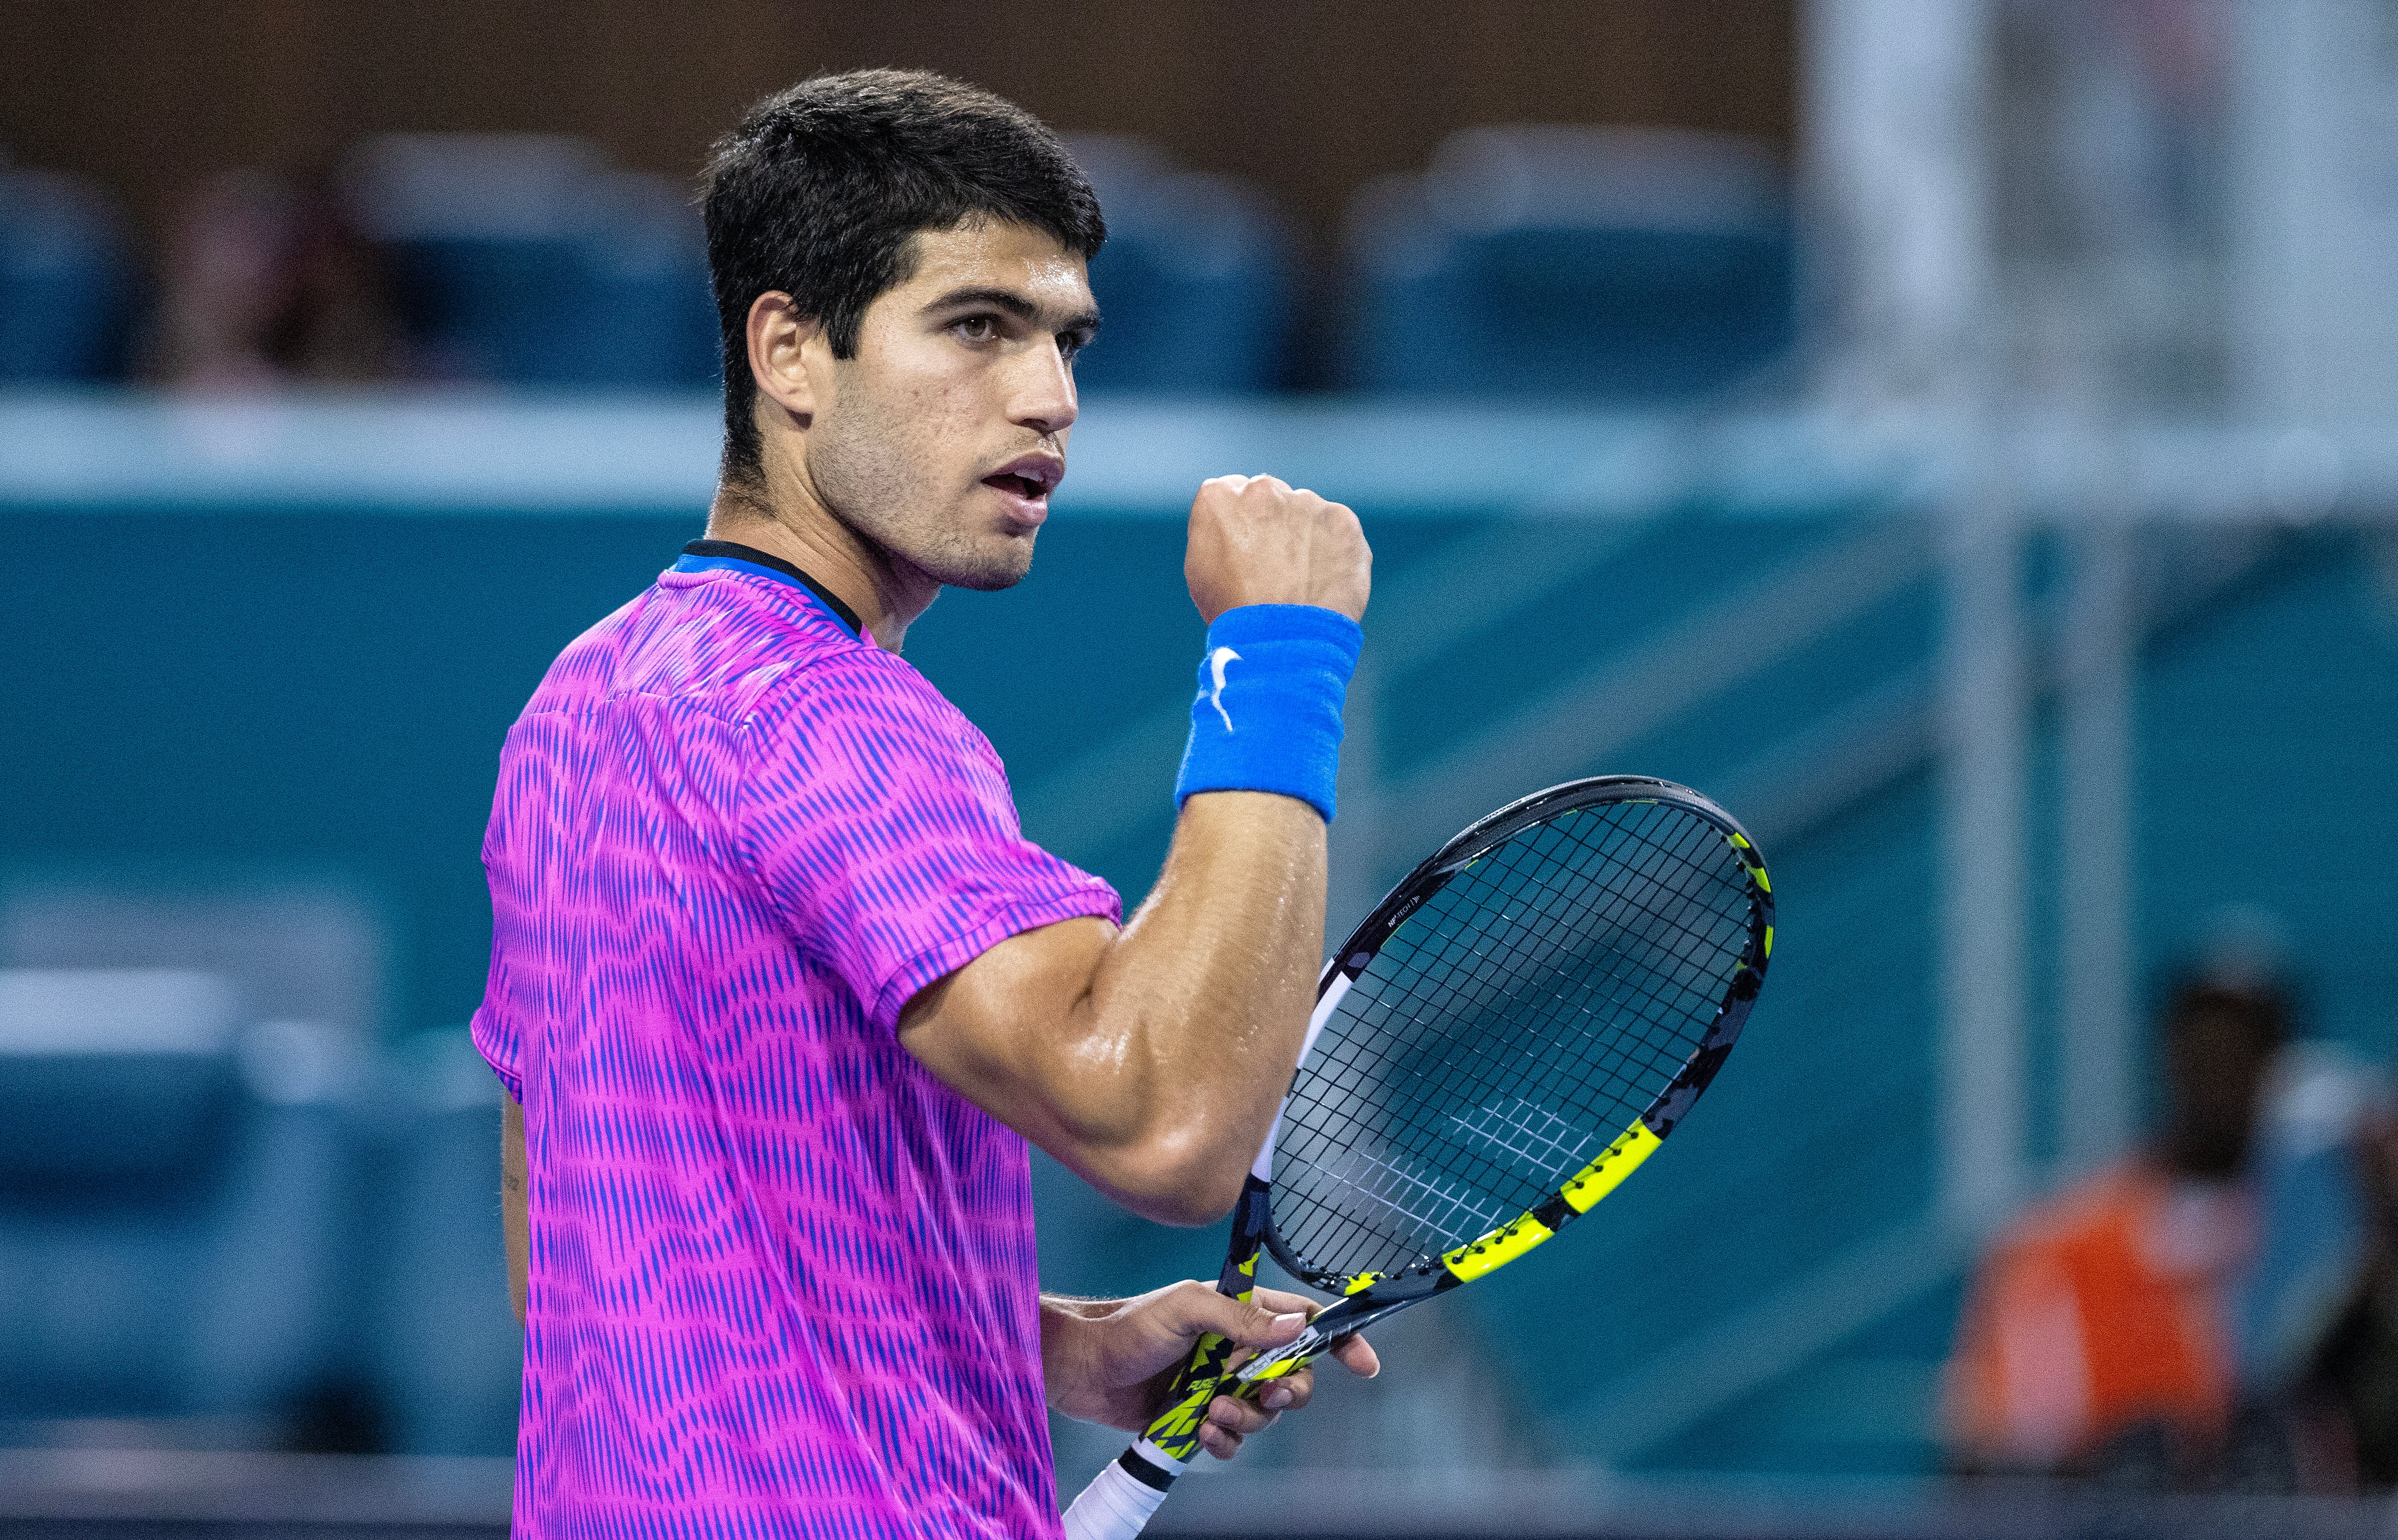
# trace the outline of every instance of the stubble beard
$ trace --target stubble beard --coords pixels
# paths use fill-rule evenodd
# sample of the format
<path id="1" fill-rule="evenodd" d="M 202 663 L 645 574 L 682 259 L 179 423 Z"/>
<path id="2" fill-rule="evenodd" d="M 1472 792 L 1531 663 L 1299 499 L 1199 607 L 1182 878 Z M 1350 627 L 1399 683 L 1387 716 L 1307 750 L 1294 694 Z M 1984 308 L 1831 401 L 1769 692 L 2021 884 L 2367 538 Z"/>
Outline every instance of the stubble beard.
<path id="1" fill-rule="evenodd" d="M 1004 590 L 1024 580 L 1031 564 L 1036 529 L 1010 539 L 994 534 L 978 543 L 973 536 L 935 511 L 941 502 L 917 456 L 879 436 L 837 433 L 818 436 L 808 448 L 809 478 L 828 512 L 894 561 L 914 568 L 939 584 L 986 592 Z"/>

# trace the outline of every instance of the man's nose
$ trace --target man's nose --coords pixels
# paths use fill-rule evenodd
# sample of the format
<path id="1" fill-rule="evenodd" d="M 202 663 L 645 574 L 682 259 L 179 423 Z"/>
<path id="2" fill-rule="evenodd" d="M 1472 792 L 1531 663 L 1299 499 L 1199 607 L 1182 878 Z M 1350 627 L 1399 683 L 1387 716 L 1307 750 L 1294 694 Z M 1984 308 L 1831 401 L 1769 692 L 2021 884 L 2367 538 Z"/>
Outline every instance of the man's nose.
<path id="1" fill-rule="evenodd" d="M 1010 419 L 1045 436 L 1064 432 L 1078 417 L 1078 400 L 1071 364 L 1054 338 L 1026 350 L 1015 386 Z"/>

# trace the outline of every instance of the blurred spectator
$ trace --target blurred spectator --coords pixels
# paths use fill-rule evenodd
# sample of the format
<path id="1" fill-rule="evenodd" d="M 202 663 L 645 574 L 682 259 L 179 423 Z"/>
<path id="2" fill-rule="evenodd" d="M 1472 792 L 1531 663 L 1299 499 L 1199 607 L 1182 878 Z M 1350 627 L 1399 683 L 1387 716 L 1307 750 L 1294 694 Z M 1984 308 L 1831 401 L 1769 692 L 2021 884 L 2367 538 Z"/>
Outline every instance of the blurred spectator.
<path id="1" fill-rule="evenodd" d="M 2282 998 L 2261 984 L 2204 979 L 2177 987 L 2166 1008 L 2164 1127 L 2148 1147 L 2021 1217 L 2001 1235 L 1977 1270 L 1949 1370 L 1947 1414 L 1954 1459 L 1964 1471 L 2099 1477 L 2146 1485 L 2189 1487 L 2220 1483 L 2230 1456 L 2240 1361 L 2232 1327 L 2236 1292 L 2257 1252 L 2260 1208 L 2246 1175 L 2266 1075 L 2285 1035 L 2287 1011 Z"/>
<path id="2" fill-rule="evenodd" d="M 2398 1109 L 2384 1102 L 2368 1117 L 2353 1147 L 2367 1224 L 2367 1241 L 2349 1296 L 2318 1344 L 2297 1399 L 2296 1426 L 2318 1446 L 2317 1464 L 2343 1474 L 2357 1486 L 2386 1491 L 2398 1485 Z"/>
<path id="3" fill-rule="evenodd" d="M 170 233 L 162 299 L 147 351 L 148 372 L 167 382 L 203 391 L 264 388 L 294 382 L 342 382 L 375 379 L 393 373 L 396 337 L 373 258 L 343 219 L 338 202 L 313 186 L 258 169 L 240 169 L 216 177 L 187 196 Z"/>

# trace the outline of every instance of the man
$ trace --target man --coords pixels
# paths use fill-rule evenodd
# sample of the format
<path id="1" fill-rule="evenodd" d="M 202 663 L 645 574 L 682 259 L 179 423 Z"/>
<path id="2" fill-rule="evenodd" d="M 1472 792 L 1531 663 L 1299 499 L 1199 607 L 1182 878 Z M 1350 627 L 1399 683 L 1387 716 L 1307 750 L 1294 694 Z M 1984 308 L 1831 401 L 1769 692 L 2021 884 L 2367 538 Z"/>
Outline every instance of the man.
<path id="1" fill-rule="evenodd" d="M 1105 230 L 1087 183 L 1044 127 L 998 99 L 933 75 L 876 72 L 813 80 L 760 104 L 714 153 L 705 204 L 725 352 L 726 440 L 707 540 L 560 656 L 507 739 L 485 857 L 495 904 L 492 970 L 475 1037 L 510 1091 L 505 1159 L 512 1269 L 527 1330 L 516 1516 L 519 1534 L 1045 1535 L 1058 1532 L 1043 1399 L 1071 1415 L 1138 1428 L 1200 1331 L 1263 1347 L 1297 1334 L 1304 1302 L 1271 1292 L 1246 1307 L 1189 1282 L 1125 1302 L 1037 1298 L 1026 1138 L 1136 1212 L 1174 1224 L 1209 1223 L 1231 1207 L 1296 1061 L 1319 957 L 1339 714 L 1367 594 L 1370 554 L 1349 511 L 1268 478 L 1223 477 L 1198 489 L 1185 569 L 1210 638 L 1171 854 L 1147 904 L 1123 927 L 1110 889 L 1026 842 L 989 743 L 896 656 L 908 626 L 945 585 L 997 590 L 1025 575 L 1077 410 L 1071 360 L 1098 326 L 1084 270 Z M 1203 1439 L 1219 1458 L 1310 1390 L 1304 1376 L 1261 1408 L 1219 1398 Z M 1352 1342 L 1342 1361 L 1371 1373 L 1371 1350 Z"/>
<path id="2" fill-rule="evenodd" d="M 2238 1388 L 2230 1328 L 2232 1286 L 2254 1255 L 2256 1206 L 2243 1182 L 2267 1071 L 2285 1035 L 2285 1012 L 2278 997 L 2253 983 L 2200 978 L 2178 986 L 2164 1010 L 2165 1123 L 2152 1145 L 2027 1213 L 2008 1227 L 1981 1264 L 1968 1298 L 1949 1371 L 1947 1425 L 1957 1465 L 1965 1471 L 2104 1477 L 2117 1481 L 2196 1486 L 2216 1479 L 2227 1454 Z"/>

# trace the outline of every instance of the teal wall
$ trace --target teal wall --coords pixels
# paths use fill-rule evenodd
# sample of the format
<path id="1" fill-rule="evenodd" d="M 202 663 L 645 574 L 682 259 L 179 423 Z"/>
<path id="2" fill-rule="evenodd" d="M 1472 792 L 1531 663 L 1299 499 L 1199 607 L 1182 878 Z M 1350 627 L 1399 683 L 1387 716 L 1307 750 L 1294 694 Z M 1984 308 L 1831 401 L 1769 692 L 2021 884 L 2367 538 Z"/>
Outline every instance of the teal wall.
<path id="1" fill-rule="evenodd" d="M 480 996 L 489 925 L 477 852 L 502 734 L 553 654 L 641 586 L 700 529 L 698 507 L 577 514 L 47 509 L 0 510 L 0 874 L 110 869 L 136 877 L 284 868 L 333 874 L 371 892 L 393 928 L 395 1034 L 461 1022 Z M 1773 978 L 1732 1070 L 1645 1178 L 1538 1261 L 1461 1300 L 1535 1414 L 1567 1413 L 1623 1372 L 1922 1211 L 1932 1182 L 1938 796 L 1921 767 L 1768 849 L 1782 905 Z M 2398 961 L 2384 918 L 2398 840 L 2388 814 L 2398 715 L 2398 642 L 2387 536 L 2329 526 L 2271 536 L 2245 578 L 2144 645 L 2139 669 L 2137 908 L 2143 977 L 2198 944 L 2215 908 L 2240 900 L 2280 915 L 2319 1030 L 2386 1059 Z M 992 736 L 1020 792 L 1188 688 L 1201 631 L 1181 587 L 1181 521 L 1154 507 L 1060 513 L 1030 581 L 1007 594 L 946 594 L 910 635 L 907 655 Z M 1384 681 L 1378 724 L 1381 770 L 1403 777 L 1543 687 L 1631 659 L 1711 597 L 1857 534 L 1853 517 L 1775 518 L 1686 504 L 1557 543 L 1572 579 L 1536 602 L 1500 604 L 1465 640 Z M 1944 1345 L 1954 1282 L 1633 1459 L 1650 1466 L 1883 1471 L 1929 1468 L 1929 1376 Z M 1572 771 L 1643 770 L 1722 791 L 1764 752 L 1861 693 L 1930 676 L 1941 605 L 1930 569 L 1731 689 L 1699 701 Z M 1214 1271 L 1218 1233 L 1165 1231 L 1122 1215 L 1043 1163 L 1044 1257 L 1053 1284 L 1101 1293 Z M 1488 575 L 1445 566 L 1487 521 L 1364 509 L 1385 591 L 1449 594 L 1460 615 L 1483 606 Z M 1028 829 L 1139 899 L 1171 833 L 1170 749 L 1153 764 L 1154 814 L 1090 849 L 1069 824 Z M 1878 1386 L 1913 1409 L 1873 1426 L 1839 1425 L 1824 1411 L 1839 1386 Z M 2034 823 L 2053 806 L 2053 723 L 2043 707 L 2034 767 Z M 1536 1306 L 1572 1328 L 1523 1338 L 1497 1329 L 1511 1311 Z M 2166 580 L 2186 536 L 2159 531 L 2143 544 Z M 2027 589 L 2043 610 L 2060 589 L 2035 553 Z M 1403 856 L 1450 830 L 1392 831 Z M 2032 929 L 2042 969 L 2055 940 L 2045 908 Z M 2053 837 L 2039 825 L 2035 873 L 2053 871 Z"/>

